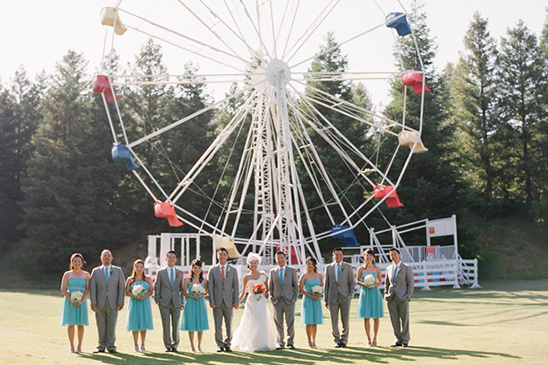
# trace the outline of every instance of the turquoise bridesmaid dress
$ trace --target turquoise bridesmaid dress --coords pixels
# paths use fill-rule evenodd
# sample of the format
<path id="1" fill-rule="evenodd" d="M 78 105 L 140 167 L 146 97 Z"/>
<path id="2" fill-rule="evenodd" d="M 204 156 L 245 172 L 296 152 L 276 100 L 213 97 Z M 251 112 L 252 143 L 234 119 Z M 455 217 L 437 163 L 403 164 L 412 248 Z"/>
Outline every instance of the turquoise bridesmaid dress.
<path id="1" fill-rule="evenodd" d="M 126 329 L 129 331 L 136 331 L 153 330 L 153 321 L 150 297 L 141 300 L 135 299 L 130 297 L 127 313 Z M 136 281 L 131 284 L 130 291 L 132 290 L 135 285 L 142 285 L 145 289 L 144 295 L 149 292 L 149 284 L 145 281 Z"/>
<path id="2" fill-rule="evenodd" d="M 378 287 L 373 288 L 369 288 L 361 286 L 359 298 L 358 312 L 357 314 L 358 318 L 381 318 L 384 316 L 383 301 L 383 297 Z M 360 281 L 363 281 L 366 276 L 370 274 L 378 281 L 377 274 L 376 272 L 363 272 Z"/>
<path id="3" fill-rule="evenodd" d="M 62 311 L 61 321 L 60 325 L 66 325 L 70 326 L 77 325 L 82 325 L 86 326 L 89 324 L 88 319 L 88 314 L 87 299 L 82 302 L 78 307 L 74 306 L 68 299 L 64 298 L 64 303 Z M 67 289 L 70 295 L 75 291 L 79 291 L 84 294 L 86 286 L 86 278 L 69 278 L 67 282 Z"/>
<path id="4" fill-rule="evenodd" d="M 322 302 L 321 298 L 318 300 L 313 300 L 313 299 L 303 295 L 303 298 L 301 310 L 301 324 L 323 324 Z M 311 287 L 321 284 L 319 279 L 313 280 L 307 279 L 304 284 L 304 290 L 313 296 Z"/>
<path id="5" fill-rule="evenodd" d="M 208 312 L 205 297 L 201 297 L 196 299 L 187 297 L 180 329 L 184 331 L 195 332 L 202 332 L 209 329 L 208 316 Z M 190 284 L 188 287 L 187 292 L 191 295 L 191 286 L 194 284 Z M 201 285 L 205 290 L 205 285 L 202 283 L 198 285 Z"/>

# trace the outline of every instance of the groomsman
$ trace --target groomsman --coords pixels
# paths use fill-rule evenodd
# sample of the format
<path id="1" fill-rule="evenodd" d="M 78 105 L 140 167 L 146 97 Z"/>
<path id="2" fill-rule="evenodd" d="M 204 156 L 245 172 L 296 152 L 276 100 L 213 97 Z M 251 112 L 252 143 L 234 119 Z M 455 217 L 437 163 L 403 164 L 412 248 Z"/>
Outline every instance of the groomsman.
<path id="1" fill-rule="evenodd" d="M 334 262 L 326 266 L 324 275 L 325 279 L 324 296 L 325 302 L 325 306 L 329 309 L 331 321 L 332 331 L 336 348 L 345 348 L 348 341 L 350 306 L 355 284 L 353 270 L 351 265 L 343 261 L 344 255 L 342 248 L 337 247 L 333 251 Z M 338 323 L 339 319 L 339 313 L 342 321 L 342 335 L 340 332 Z"/>
<path id="2" fill-rule="evenodd" d="M 275 255 L 278 266 L 270 271 L 269 276 L 269 281 L 268 285 L 270 292 L 270 298 L 273 308 L 273 315 L 277 333 L 277 349 L 285 348 L 284 337 L 283 318 L 285 313 L 287 332 L 287 347 L 291 349 L 295 349 L 294 344 L 294 334 L 295 304 L 298 298 L 299 291 L 297 274 L 296 270 L 286 265 L 287 259 L 284 252 L 278 251 Z"/>
<path id="3" fill-rule="evenodd" d="M 93 353 L 105 352 L 105 348 L 111 353 L 116 353 L 115 339 L 115 330 L 117 321 L 118 311 L 122 309 L 124 304 L 125 286 L 125 279 L 122 271 L 119 267 L 112 265 L 113 256 L 111 252 L 106 249 L 102 251 L 100 258 L 103 265 L 93 269 L 90 280 L 90 291 L 91 309 L 95 312 L 98 334 L 98 344 Z"/>
<path id="4" fill-rule="evenodd" d="M 235 268 L 227 264 L 228 256 L 228 251 L 224 248 L 220 248 L 217 253 L 218 264 L 212 267 L 209 272 L 208 283 L 209 299 L 211 308 L 213 309 L 213 314 L 215 325 L 215 338 L 218 352 L 226 351 L 231 353 L 232 328 L 233 310 L 239 308 L 239 283 L 238 274 Z M 226 332 L 226 336 L 223 340 L 222 327 L 222 322 L 224 318 Z"/>
<path id="5" fill-rule="evenodd" d="M 184 291 L 184 273 L 175 267 L 177 260 L 177 253 L 174 251 L 168 251 L 166 257 L 167 267 L 158 270 L 154 287 L 154 298 L 159 307 L 162 323 L 164 345 L 166 349 L 165 352 L 178 352 L 177 347 L 179 343 L 179 320 L 181 311 L 184 307 L 185 300 Z"/>
<path id="6" fill-rule="evenodd" d="M 411 267 L 400 261 L 400 251 L 394 247 L 390 249 L 389 254 L 393 264 L 387 267 L 385 274 L 385 287 L 384 296 L 386 300 L 389 313 L 395 336 L 395 342 L 392 347 L 400 346 L 407 347 L 410 339 L 409 324 L 409 302 L 413 294 L 414 288 L 414 277 Z"/>

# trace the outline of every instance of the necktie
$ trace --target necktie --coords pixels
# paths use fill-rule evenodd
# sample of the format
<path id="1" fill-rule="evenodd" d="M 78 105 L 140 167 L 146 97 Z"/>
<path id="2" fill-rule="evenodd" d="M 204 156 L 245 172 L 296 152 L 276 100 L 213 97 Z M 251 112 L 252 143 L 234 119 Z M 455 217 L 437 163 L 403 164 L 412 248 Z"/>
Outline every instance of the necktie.
<path id="1" fill-rule="evenodd" d="M 223 265 L 222 268 L 222 279 L 224 285 L 225 279 L 225 269 Z"/>
<path id="2" fill-rule="evenodd" d="M 284 280 L 284 270 L 283 267 L 280 271 L 280 281 L 282 286 L 283 286 Z"/>
<path id="3" fill-rule="evenodd" d="M 170 271 L 170 279 L 171 285 L 173 288 L 174 280 L 174 268 L 171 268 Z"/>
<path id="4" fill-rule="evenodd" d="M 108 267 L 105 267 L 105 277 L 107 285 L 108 285 L 109 277 L 109 272 Z"/>
<path id="5" fill-rule="evenodd" d="M 394 268 L 393 277 L 393 281 L 395 281 L 397 275 L 397 271 L 398 267 L 397 264 Z"/>
<path id="6" fill-rule="evenodd" d="M 337 265 L 337 282 L 339 281 L 341 270 L 341 265 L 339 262 Z"/>

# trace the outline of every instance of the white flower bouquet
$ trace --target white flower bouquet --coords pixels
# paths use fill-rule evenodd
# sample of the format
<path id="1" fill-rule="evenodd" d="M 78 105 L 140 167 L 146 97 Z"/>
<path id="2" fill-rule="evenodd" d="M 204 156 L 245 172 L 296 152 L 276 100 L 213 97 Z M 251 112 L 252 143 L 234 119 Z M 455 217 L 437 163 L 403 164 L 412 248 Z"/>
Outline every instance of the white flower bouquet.
<path id="1" fill-rule="evenodd" d="M 376 281 L 375 277 L 370 274 L 366 276 L 365 276 L 363 280 L 364 285 L 369 288 L 370 288 L 375 285 Z"/>
<path id="2" fill-rule="evenodd" d="M 132 294 L 138 297 L 145 293 L 145 289 L 143 285 L 139 284 L 135 285 L 134 285 L 132 289 Z"/>
<path id="3" fill-rule="evenodd" d="M 203 286 L 199 284 L 192 284 L 190 290 L 190 292 L 194 295 L 196 295 L 205 294 L 205 290 Z"/>
<path id="4" fill-rule="evenodd" d="M 313 295 L 321 295 L 323 292 L 323 288 L 319 285 L 314 285 L 316 286 L 312 286 L 311 290 Z"/>
<path id="5" fill-rule="evenodd" d="M 80 291 L 73 291 L 70 296 L 71 297 L 71 301 L 76 302 L 81 302 L 83 298 L 83 293 Z"/>

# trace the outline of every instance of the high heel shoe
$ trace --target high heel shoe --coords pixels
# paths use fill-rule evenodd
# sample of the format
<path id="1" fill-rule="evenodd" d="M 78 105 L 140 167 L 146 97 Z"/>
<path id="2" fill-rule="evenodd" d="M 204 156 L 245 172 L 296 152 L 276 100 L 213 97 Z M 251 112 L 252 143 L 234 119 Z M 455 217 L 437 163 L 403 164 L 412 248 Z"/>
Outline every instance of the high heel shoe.
<path id="1" fill-rule="evenodd" d="M 377 341 L 375 338 L 372 342 L 371 347 L 377 347 Z"/>
<path id="2" fill-rule="evenodd" d="M 372 341 L 370 340 L 368 340 L 368 345 L 367 343 L 368 347 L 372 347 L 373 345 L 372 346 Z"/>
<path id="3" fill-rule="evenodd" d="M 140 350 L 141 352 L 145 352 L 146 350 L 144 345 L 142 345 Z"/>
<path id="4" fill-rule="evenodd" d="M 134 352 L 139 352 L 139 347 L 138 346 L 134 346 Z"/>

